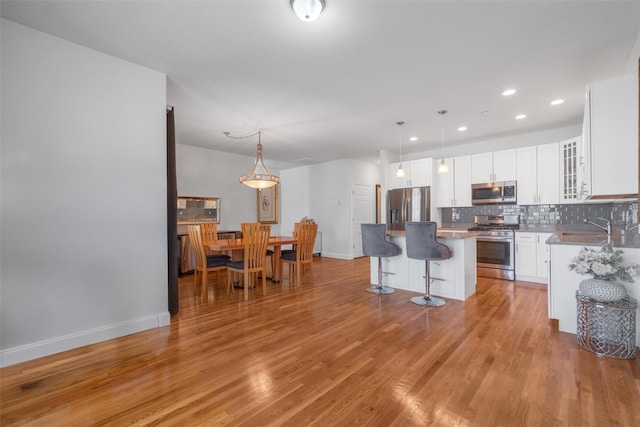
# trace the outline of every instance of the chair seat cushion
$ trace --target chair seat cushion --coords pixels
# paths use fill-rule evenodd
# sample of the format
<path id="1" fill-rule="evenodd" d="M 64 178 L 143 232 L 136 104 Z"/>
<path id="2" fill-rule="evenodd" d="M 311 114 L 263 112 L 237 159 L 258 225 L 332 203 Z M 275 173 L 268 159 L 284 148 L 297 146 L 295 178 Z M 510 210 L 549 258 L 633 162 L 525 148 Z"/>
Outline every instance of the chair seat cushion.
<path id="1" fill-rule="evenodd" d="M 292 261 L 296 261 L 296 252 L 294 251 L 292 251 L 281 255 L 281 259 Z"/>
<path id="2" fill-rule="evenodd" d="M 230 261 L 226 262 L 227 267 L 229 268 L 240 269 L 244 269 L 244 261 L 242 260 L 238 261 Z"/>
<path id="3" fill-rule="evenodd" d="M 210 268 L 225 266 L 229 261 L 225 258 L 208 258 L 207 261 L 207 267 Z"/>
<path id="4" fill-rule="evenodd" d="M 229 260 L 232 258 L 228 255 L 224 254 L 214 254 L 210 255 L 207 255 L 207 259 L 213 258 L 217 258 L 222 259 Z"/>

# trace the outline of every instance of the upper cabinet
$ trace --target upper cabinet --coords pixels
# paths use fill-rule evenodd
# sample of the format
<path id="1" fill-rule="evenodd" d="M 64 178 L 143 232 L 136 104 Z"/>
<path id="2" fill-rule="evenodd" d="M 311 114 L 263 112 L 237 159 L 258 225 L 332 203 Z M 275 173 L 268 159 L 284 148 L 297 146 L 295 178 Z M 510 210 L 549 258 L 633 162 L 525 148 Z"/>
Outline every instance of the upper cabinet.
<path id="1" fill-rule="evenodd" d="M 446 158 L 445 160 L 450 170 L 446 173 L 434 173 L 434 187 L 436 207 L 452 207 L 471 206 L 471 156 L 462 156 L 453 158 Z M 432 162 L 435 169 L 439 163 L 439 159 Z"/>
<path id="2" fill-rule="evenodd" d="M 516 179 L 516 149 L 505 150 L 485 153 L 474 154 L 470 157 L 472 158 L 471 173 L 472 183 L 480 183 L 498 181 L 510 181 Z"/>
<path id="3" fill-rule="evenodd" d="M 559 195 L 560 189 L 558 184 L 560 175 L 559 154 L 559 147 L 557 143 L 541 145 L 521 148 L 517 149 L 517 201 L 519 205 L 550 204 L 555 204 L 559 202 Z"/>
<path id="4" fill-rule="evenodd" d="M 584 164 L 583 175 L 584 193 L 587 198 L 612 198 L 629 197 L 638 193 L 638 79 L 635 73 L 595 83 L 588 86 L 585 101 L 585 111 L 583 127 L 583 144 Z"/>
<path id="5" fill-rule="evenodd" d="M 431 186 L 432 180 L 432 158 L 422 159 L 392 163 L 389 166 L 389 189 L 413 187 Z M 401 163 L 405 173 L 405 177 L 396 177 L 398 168 Z"/>
<path id="6" fill-rule="evenodd" d="M 582 141 L 580 136 L 559 142 L 560 166 L 560 195 L 559 193 L 560 203 L 576 203 L 582 201 Z"/>

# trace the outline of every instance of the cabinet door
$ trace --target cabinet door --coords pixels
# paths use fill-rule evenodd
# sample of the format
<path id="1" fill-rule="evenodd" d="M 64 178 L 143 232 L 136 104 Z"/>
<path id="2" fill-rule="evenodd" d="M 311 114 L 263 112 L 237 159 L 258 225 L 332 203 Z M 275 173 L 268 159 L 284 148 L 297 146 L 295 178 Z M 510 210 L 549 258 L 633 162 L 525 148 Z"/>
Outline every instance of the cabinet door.
<path id="1" fill-rule="evenodd" d="M 446 158 L 445 160 L 449 167 L 449 171 L 446 173 L 436 173 L 434 177 L 434 184 L 436 208 L 455 206 L 454 180 L 455 172 L 455 166 L 452 158 Z M 435 167 L 439 164 L 439 160 L 433 160 L 433 166 Z"/>
<path id="2" fill-rule="evenodd" d="M 482 183 L 489 182 L 493 181 L 493 156 L 491 152 L 475 154 L 471 155 L 472 161 L 472 166 L 471 171 L 472 183 Z"/>
<path id="3" fill-rule="evenodd" d="M 448 164 L 453 165 L 454 179 L 454 206 L 471 206 L 471 170 L 472 163 L 471 156 L 459 156 L 454 159 L 453 163 L 449 163 L 447 159 Z"/>
<path id="4" fill-rule="evenodd" d="M 537 185 L 538 191 L 537 204 L 555 204 L 559 203 L 559 190 L 560 172 L 559 149 L 558 143 L 551 143 L 537 146 Z"/>
<path id="5" fill-rule="evenodd" d="M 432 182 L 431 176 L 432 174 L 432 160 L 433 159 L 429 158 L 414 160 L 410 162 L 410 173 L 407 174 L 410 178 L 409 182 L 411 187 L 431 186 Z"/>
<path id="6" fill-rule="evenodd" d="M 591 86 L 591 109 L 590 114 L 591 136 L 590 146 L 591 150 L 591 188 L 593 196 L 606 196 L 628 194 L 638 193 L 638 81 L 636 73 L 596 83 Z"/>
<path id="7" fill-rule="evenodd" d="M 552 235 L 552 233 L 536 233 L 536 240 L 537 252 L 536 256 L 537 260 L 537 270 L 536 277 L 548 279 L 548 270 L 550 257 L 550 253 L 549 246 L 545 243 Z"/>
<path id="8" fill-rule="evenodd" d="M 537 258 L 536 233 L 528 232 L 516 232 L 515 235 L 516 246 L 515 263 L 515 268 L 516 280 L 518 275 L 525 276 L 535 277 L 537 273 Z"/>
<path id="9" fill-rule="evenodd" d="M 516 180 L 516 149 L 511 149 L 509 150 L 505 150 L 493 152 L 493 165 L 494 181 L 507 181 Z"/>
<path id="10" fill-rule="evenodd" d="M 409 187 L 409 181 L 411 174 L 411 168 L 409 162 L 397 162 L 389 164 L 388 178 L 389 184 L 388 182 L 389 189 L 402 188 Z M 401 163 L 405 173 L 405 177 L 397 177 L 397 171 Z"/>
<path id="11" fill-rule="evenodd" d="M 581 201 L 582 165 L 582 152 L 581 137 L 576 137 L 559 143 L 559 157 L 560 165 L 559 188 L 559 203 L 575 203 Z"/>
<path id="12" fill-rule="evenodd" d="M 520 205 L 531 205 L 536 204 L 538 198 L 537 179 L 537 151 L 536 146 L 517 148 L 517 203 Z"/>

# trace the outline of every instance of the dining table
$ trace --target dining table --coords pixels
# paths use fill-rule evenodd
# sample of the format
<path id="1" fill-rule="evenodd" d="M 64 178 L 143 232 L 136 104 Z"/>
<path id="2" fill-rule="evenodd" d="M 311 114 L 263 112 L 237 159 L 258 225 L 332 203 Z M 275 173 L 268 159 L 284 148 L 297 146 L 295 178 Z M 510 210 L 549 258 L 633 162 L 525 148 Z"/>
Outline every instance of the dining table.
<path id="1" fill-rule="evenodd" d="M 272 280 L 275 284 L 282 280 L 282 266 L 280 259 L 283 244 L 284 245 L 294 245 L 298 243 L 298 239 L 291 236 L 270 236 L 269 238 L 268 247 L 273 247 L 274 268 Z M 244 249 L 244 239 L 240 238 L 241 239 L 220 239 L 213 241 L 204 242 L 204 247 L 212 251 L 232 252 L 232 260 L 241 260 L 240 251 Z"/>

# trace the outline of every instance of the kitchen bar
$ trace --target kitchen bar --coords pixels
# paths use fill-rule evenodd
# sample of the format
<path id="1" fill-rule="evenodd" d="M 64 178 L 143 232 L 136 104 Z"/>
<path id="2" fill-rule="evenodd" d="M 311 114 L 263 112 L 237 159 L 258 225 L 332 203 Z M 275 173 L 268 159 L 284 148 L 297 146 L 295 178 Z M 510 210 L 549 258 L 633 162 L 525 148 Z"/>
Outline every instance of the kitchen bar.
<path id="1" fill-rule="evenodd" d="M 437 232 L 438 241 L 448 247 L 451 252 L 451 258 L 443 261 L 431 261 L 431 276 L 440 280 L 434 280 L 431 286 L 431 293 L 437 296 L 464 301 L 476 292 L 476 238 L 479 233 L 458 229 L 442 229 Z M 388 234 L 391 242 L 399 246 L 403 250 L 399 256 L 384 258 L 383 265 L 384 272 L 388 273 L 384 278 L 384 284 L 391 287 L 423 294 L 425 285 L 424 272 L 424 261 L 407 258 L 406 252 L 406 237 L 404 231 L 390 231 Z M 377 259 L 373 256 L 370 261 L 370 283 L 373 285 L 377 284 Z"/>

